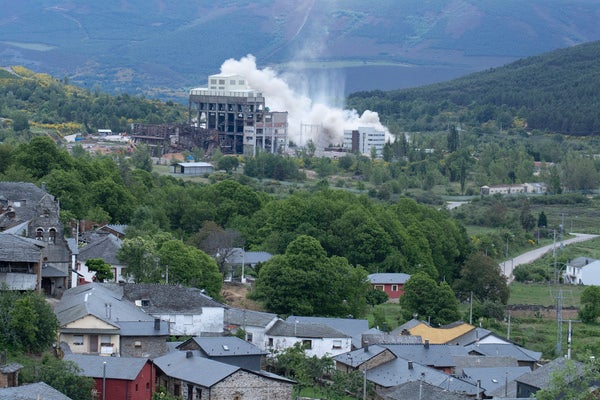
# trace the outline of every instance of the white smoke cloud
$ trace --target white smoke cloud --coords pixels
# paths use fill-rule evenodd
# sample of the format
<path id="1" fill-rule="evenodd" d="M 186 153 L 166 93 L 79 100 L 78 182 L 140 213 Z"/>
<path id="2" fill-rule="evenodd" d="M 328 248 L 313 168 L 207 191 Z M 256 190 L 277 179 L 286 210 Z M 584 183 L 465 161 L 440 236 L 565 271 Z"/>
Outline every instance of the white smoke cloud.
<path id="1" fill-rule="evenodd" d="M 381 123 L 377 113 L 367 110 L 360 115 L 356 110 L 348 110 L 328 104 L 334 100 L 324 95 L 313 101 L 308 95 L 292 88 L 287 82 L 295 80 L 299 82 L 303 81 L 302 77 L 292 77 L 293 72 L 287 72 L 284 78 L 271 68 L 258 69 L 254 55 L 248 55 L 239 60 L 229 59 L 224 62 L 221 67 L 221 74 L 236 74 L 244 77 L 252 89 L 263 93 L 267 107 L 274 111 L 288 111 L 289 137 L 295 144 L 304 145 L 310 138 L 319 147 L 324 147 L 330 145 L 341 145 L 343 141 L 343 131 L 363 127 L 372 127 L 385 132 L 390 137 L 388 129 Z M 323 127 L 321 129 L 307 129 L 307 125 Z M 306 92 L 306 85 L 302 91 Z"/>

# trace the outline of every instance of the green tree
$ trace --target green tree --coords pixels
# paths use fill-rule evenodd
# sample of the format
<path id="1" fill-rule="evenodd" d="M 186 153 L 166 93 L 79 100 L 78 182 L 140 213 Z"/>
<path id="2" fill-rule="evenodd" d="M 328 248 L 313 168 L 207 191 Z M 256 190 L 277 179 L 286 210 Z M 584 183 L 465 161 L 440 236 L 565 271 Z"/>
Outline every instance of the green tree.
<path id="1" fill-rule="evenodd" d="M 494 259 L 480 252 L 477 252 L 470 255 L 465 262 L 460 272 L 460 278 L 454 282 L 454 289 L 457 295 L 460 299 L 465 300 L 469 298 L 472 291 L 474 298 L 481 302 L 487 301 L 507 303 L 509 296 L 509 291 L 506 279 L 502 273 L 498 264 Z"/>
<path id="2" fill-rule="evenodd" d="M 535 398 L 539 400 L 553 400 L 558 399 L 581 400 L 594 400 L 598 398 L 593 389 L 600 380 L 600 373 L 597 366 L 594 361 L 589 361 L 584 364 L 579 362 L 565 359 L 558 359 L 552 362 L 557 364 L 551 376 L 550 381 L 547 387 L 536 392 Z"/>
<path id="3" fill-rule="evenodd" d="M 195 287 L 206 290 L 207 294 L 215 298 L 219 297 L 222 284 L 222 276 L 215 261 L 202 251 L 186 244 L 179 240 L 168 240 L 161 245 L 158 251 L 161 265 L 168 266 L 169 279 L 169 283 L 176 283 L 191 287 Z"/>
<path id="4" fill-rule="evenodd" d="M 430 276 L 423 272 L 419 272 L 412 275 L 404 287 L 404 294 L 400 299 L 400 303 L 404 309 L 404 317 L 408 319 L 415 318 L 429 319 L 434 324 L 446 324 L 458 320 L 460 317 L 458 310 L 458 302 L 449 285 L 445 281 L 438 285 Z"/>
<path id="5" fill-rule="evenodd" d="M 379 290 L 371 288 L 371 289 L 367 292 L 366 299 L 367 304 L 373 307 L 377 305 L 382 304 L 388 301 L 388 296 L 383 290 Z"/>
<path id="6" fill-rule="evenodd" d="M 127 277 L 132 278 L 135 283 L 150 283 L 159 282 L 161 278 L 161 272 L 164 271 L 164 266 L 159 266 L 158 247 L 158 241 L 156 236 L 150 237 L 140 237 L 126 238 L 117 253 L 117 258 L 128 267 L 124 269 L 124 273 Z M 167 234 L 163 239 L 166 240 L 171 239 L 171 236 Z"/>
<path id="7" fill-rule="evenodd" d="M 544 212 L 545 211 L 541 211 L 538 217 L 537 226 L 539 228 L 543 228 L 547 227 L 547 218 Z"/>
<path id="8" fill-rule="evenodd" d="M 447 144 L 448 152 L 452 153 L 459 149 L 459 135 L 455 125 L 452 125 L 448 133 L 447 138 Z"/>
<path id="9" fill-rule="evenodd" d="M 360 267 L 352 267 L 345 258 L 337 257 L 327 257 L 325 250 L 315 238 L 305 235 L 300 235 L 288 245 L 285 254 L 275 256 L 261 267 L 257 281 L 254 296 L 263 302 L 268 309 L 279 314 L 338 316 L 346 316 L 350 314 L 357 317 L 363 315 L 364 311 L 360 306 L 365 304 L 365 297 L 369 286 L 366 272 Z"/>
<path id="10" fill-rule="evenodd" d="M 93 378 L 81 376 L 81 369 L 74 363 L 70 361 L 64 361 L 46 353 L 39 362 L 29 359 L 22 361 L 24 368 L 20 376 L 23 383 L 30 383 L 43 381 L 57 390 L 74 400 L 93 400 L 92 390 L 95 386 Z"/>
<path id="11" fill-rule="evenodd" d="M 57 148 L 56 144 L 50 137 L 35 137 L 28 143 L 21 144 L 16 150 L 15 159 L 16 165 L 21 167 L 28 171 L 34 178 L 41 178 L 47 175 L 54 169 L 69 169 L 72 164 L 72 159 L 65 150 Z"/>
<path id="12" fill-rule="evenodd" d="M 152 159 L 149 152 L 148 146 L 144 145 L 137 145 L 131 157 L 132 163 L 134 167 L 148 172 L 152 172 L 153 165 L 152 164 Z"/>
<path id="13" fill-rule="evenodd" d="M 112 280 L 114 277 L 110 263 L 105 262 L 102 258 L 93 258 L 87 260 L 85 264 L 88 268 L 88 270 L 95 272 L 94 279 L 100 282 L 104 282 L 108 280 Z"/>
<path id="14" fill-rule="evenodd" d="M 238 168 L 239 164 L 238 158 L 235 156 L 223 156 L 218 160 L 217 164 L 217 168 L 220 170 L 224 170 L 228 173 L 230 173 L 234 170 Z"/>
<path id="15" fill-rule="evenodd" d="M 30 127 L 27 115 L 23 112 L 18 111 L 13 113 L 12 118 L 12 129 L 16 132 L 20 132 L 29 130 Z"/>
<path id="16" fill-rule="evenodd" d="M 525 201 L 520 213 L 520 221 L 521 225 L 526 232 L 528 232 L 534 228 L 536 224 L 535 218 L 531 212 L 531 208 L 528 201 Z"/>
<path id="17" fill-rule="evenodd" d="M 582 321 L 586 323 L 590 323 L 595 322 L 600 315 L 600 286 L 587 286 L 582 293 L 580 298 L 581 308 L 579 312 L 580 317 Z"/>

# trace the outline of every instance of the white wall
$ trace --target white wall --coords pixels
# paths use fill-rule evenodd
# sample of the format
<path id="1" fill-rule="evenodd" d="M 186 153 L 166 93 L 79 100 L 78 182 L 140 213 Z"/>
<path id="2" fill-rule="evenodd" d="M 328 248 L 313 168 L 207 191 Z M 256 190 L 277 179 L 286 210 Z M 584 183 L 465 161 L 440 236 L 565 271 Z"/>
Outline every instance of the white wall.
<path id="1" fill-rule="evenodd" d="M 327 356 L 331 357 L 351 351 L 351 338 L 306 338 L 271 336 L 267 336 L 267 342 L 269 338 L 273 338 L 273 345 L 270 349 L 281 351 L 293 346 L 297 342 L 301 343 L 305 340 L 311 340 L 312 348 L 305 350 L 305 354 L 309 357 L 315 356 L 319 357 Z M 342 346 L 340 348 L 334 348 L 334 341 Z"/>
<path id="2" fill-rule="evenodd" d="M 203 333 L 223 333 L 224 308 L 220 307 L 204 307 L 202 314 L 153 314 L 153 316 L 169 323 L 169 330 L 171 335 L 199 336 Z"/>

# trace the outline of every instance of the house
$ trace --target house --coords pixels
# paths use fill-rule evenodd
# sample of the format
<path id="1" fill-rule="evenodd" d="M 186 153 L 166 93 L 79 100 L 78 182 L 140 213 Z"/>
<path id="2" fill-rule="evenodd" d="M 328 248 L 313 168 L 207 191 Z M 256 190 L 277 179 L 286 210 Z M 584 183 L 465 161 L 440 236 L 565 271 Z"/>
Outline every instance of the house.
<path id="1" fill-rule="evenodd" d="M 238 329 L 242 329 L 246 332 L 245 337 L 246 341 L 255 345 L 262 350 L 267 350 L 267 346 L 266 331 L 272 327 L 279 318 L 276 314 L 236 308 L 226 308 L 224 312 L 224 324 L 225 328 L 229 333 L 234 334 Z"/>
<path id="2" fill-rule="evenodd" d="M 523 375 L 531 372 L 531 368 L 523 366 L 503 367 L 479 367 L 467 368 L 463 368 L 461 378 L 481 387 L 487 396 L 494 392 L 504 387 L 507 395 L 508 393 L 508 384 Z"/>
<path id="3" fill-rule="evenodd" d="M 49 385 L 43 382 L 37 382 L 15 387 L 5 388 L 0 388 L 0 400 L 71 400 L 71 398 L 63 394 Z"/>
<path id="4" fill-rule="evenodd" d="M 171 352 L 154 360 L 156 370 L 158 386 L 166 388 L 167 393 L 189 399 L 210 400 L 208 399 L 267 400 L 292 399 L 294 381 L 265 371 L 246 369 L 233 365 L 216 361 L 202 356 L 199 350 L 189 350 Z"/>
<path id="5" fill-rule="evenodd" d="M 352 348 L 356 349 L 362 347 L 362 335 L 368 331 L 368 320 L 361 319 L 341 318 L 313 317 L 291 316 L 285 321 L 289 322 L 293 322 L 297 321 L 302 324 L 322 324 L 334 329 L 351 337 Z"/>
<path id="6" fill-rule="evenodd" d="M 493 332 L 484 328 L 478 327 L 474 329 L 469 330 L 463 334 L 450 340 L 445 344 L 452 344 L 462 346 L 466 346 L 477 343 L 482 344 L 507 344 L 512 343 L 506 339 L 501 337 Z"/>
<path id="7" fill-rule="evenodd" d="M 4 283 L 9 290 L 30 291 L 36 290 L 41 291 L 42 277 L 43 254 L 42 251 L 45 245 L 42 242 L 17 235 L 6 233 L 0 234 L 0 283 Z"/>
<path id="8" fill-rule="evenodd" d="M 115 256 L 122 245 L 122 240 L 116 236 L 111 234 L 105 234 L 100 236 L 92 242 L 79 249 L 79 253 L 76 264 L 76 271 L 73 275 L 74 279 L 76 276 L 76 285 L 79 285 L 95 281 L 95 272 L 89 271 L 86 262 L 91 259 L 101 259 L 110 264 L 113 275 L 112 282 L 124 282 L 128 280 L 124 275 L 125 265 Z"/>
<path id="9" fill-rule="evenodd" d="M 155 387 L 155 372 L 152 363 L 146 358 L 118 357 L 107 357 L 90 355 L 74 354 L 69 354 L 64 357 L 65 360 L 74 362 L 81 370 L 80 375 L 93 378 L 95 383 L 95 389 L 98 394 L 98 398 L 132 400 L 151 400 Z M 102 392 L 105 387 L 105 393 Z"/>
<path id="10" fill-rule="evenodd" d="M 267 340 L 267 349 L 279 352 L 292 347 L 298 342 L 305 348 L 305 354 L 309 357 L 316 356 L 320 358 L 326 356 L 332 357 L 350 351 L 352 337 L 323 324 L 313 324 L 301 323 L 297 321 L 292 322 L 279 320 L 266 332 L 265 336 Z"/>
<path id="11" fill-rule="evenodd" d="M 562 276 L 565 283 L 588 285 L 600 285 L 600 260 L 591 259 L 586 257 L 578 257 L 567 264 Z"/>
<path id="12" fill-rule="evenodd" d="M 225 306 L 205 294 L 201 289 L 185 287 L 177 285 L 151 284 L 141 284 L 128 283 L 118 286 L 124 299 L 133 304 L 141 311 L 147 315 L 157 318 L 168 323 L 170 336 L 221 336 L 224 331 L 224 320 Z"/>
<path id="13" fill-rule="evenodd" d="M 514 194 L 525 194 L 529 193 L 540 194 L 547 192 L 547 184 L 540 182 L 535 183 L 511 184 L 499 185 L 495 185 L 489 186 L 485 185 L 480 187 L 480 195 L 490 195 L 499 194 L 503 195 Z"/>
<path id="14" fill-rule="evenodd" d="M 226 337 L 197 337 L 191 338 L 176 347 L 179 350 L 198 350 L 201 356 L 217 361 L 251 370 L 260 370 L 267 353 L 256 346 L 234 336 Z"/>
<path id="15" fill-rule="evenodd" d="M 529 350 L 512 343 L 501 344 L 493 343 L 477 343 L 464 347 L 471 355 L 492 356 L 498 356 L 511 357 L 517 360 L 519 366 L 524 366 L 528 367 L 532 370 L 536 369 L 541 359 L 542 353 Z"/>
<path id="16" fill-rule="evenodd" d="M 568 360 L 564 358 L 558 358 L 536 369 L 521 376 L 516 379 L 517 386 L 516 397 L 521 398 L 529 398 L 535 395 L 539 390 L 548 388 L 552 378 L 553 374 L 559 371 L 565 371 L 567 362 L 572 362 L 576 372 L 575 376 L 569 374 L 564 377 L 567 381 L 567 383 L 571 383 L 575 379 L 583 374 L 584 366 L 583 364 L 575 361 Z"/>
<path id="17" fill-rule="evenodd" d="M 403 273 L 376 273 L 368 275 L 368 279 L 374 289 L 383 291 L 387 294 L 390 301 L 394 301 L 397 302 L 400 296 L 404 295 L 404 286 L 410 277 L 410 275 Z"/>
<path id="18" fill-rule="evenodd" d="M 46 268 L 46 272 L 42 271 L 42 278 L 41 286 L 47 295 L 58 296 L 68 287 L 69 270 L 71 266 L 71 259 L 68 245 L 64 237 L 63 225 L 59 218 L 60 210 L 59 201 L 47 192 L 44 183 L 41 188 L 31 183 L 17 182 L 0 182 L 0 232 L 9 233 L 37 240 L 45 245 L 41 250 L 43 264 Z"/>
<path id="19" fill-rule="evenodd" d="M 113 235 L 119 239 L 124 239 L 128 225 L 124 224 L 106 224 L 98 229 L 98 231 L 107 233 Z"/>
<path id="20" fill-rule="evenodd" d="M 365 375 L 365 379 L 374 385 L 377 392 L 384 389 L 392 391 L 396 387 L 412 382 L 423 382 L 443 389 L 449 392 L 465 393 L 473 397 L 483 391 L 475 385 L 462 379 L 452 376 L 437 368 L 423 364 L 410 358 L 399 356 L 395 347 L 425 347 L 422 345 L 413 346 L 405 345 L 383 346 L 376 345 L 353 351 L 347 354 L 338 355 L 334 358 L 337 370 L 355 370 L 362 371 Z M 433 359 L 445 353 L 437 350 L 428 362 L 433 363 Z M 437 347 L 450 349 L 457 346 L 437 346 Z"/>
<path id="21" fill-rule="evenodd" d="M 10 363 L 6 363 L 4 354 L 2 354 L 2 362 L 0 365 L 0 388 L 5 388 L 18 386 L 18 377 L 23 365 L 15 362 Z"/>
<path id="22" fill-rule="evenodd" d="M 266 262 L 272 258 L 272 254 L 264 251 L 246 251 L 242 248 L 231 248 L 227 249 L 224 249 L 225 264 L 227 264 L 231 271 L 231 281 L 233 278 L 235 269 L 240 268 L 241 283 L 246 283 L 246 268 L 254 268 L 259 264 Z"/>
<path id="23" fill-rule="evenodd" d="M 140 355 L 151 357 L 166 353 L 166 340 L 169 335 L 167 324 L 145 313 L 133 304 L 125 300 L 117 285 L 97 283 L 92 283 L 67 290 L 54 310 L 59 322 L 59 341 L 67 346 L 70 351 L 76 354 L 115 355 Z"/>
<path id="24" fill-rule="evenodd" d="M 410 381 L 400 385 L 377 390 L 377 395 L 383 400 L 420 400 L 425 399 L 448 400 L 472 400 L 473 396 L 462 393 L 451 392 L 444 388 L 439 387 L 420 380 L 418 381 Z"/>

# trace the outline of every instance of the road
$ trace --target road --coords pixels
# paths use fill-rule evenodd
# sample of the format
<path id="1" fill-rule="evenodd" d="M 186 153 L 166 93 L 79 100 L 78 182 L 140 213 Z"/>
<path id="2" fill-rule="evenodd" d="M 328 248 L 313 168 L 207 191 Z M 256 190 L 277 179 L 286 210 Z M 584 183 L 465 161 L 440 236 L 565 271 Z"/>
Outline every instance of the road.
<path id="1" fill-rule="evenodd" d="M 513 270 L 518 265 L 531 263 L 535 260 L 540 258 L 553 250 L 555 244 L 554 243 L 527 252 L 505 261 L 499 264 L 502 272 L 507 278 L 508 284 L 514 279 Z M 574 233 L 570 233 L 576 237 L 561 241 L 563 245 L 586 241 L 596 238 L 600 235 Z M 559 248 L 561 242 L 556 242 L 556 247 Z"/>

